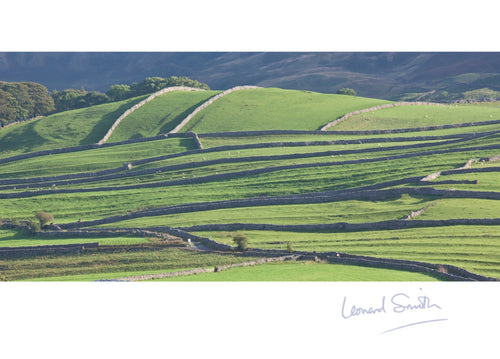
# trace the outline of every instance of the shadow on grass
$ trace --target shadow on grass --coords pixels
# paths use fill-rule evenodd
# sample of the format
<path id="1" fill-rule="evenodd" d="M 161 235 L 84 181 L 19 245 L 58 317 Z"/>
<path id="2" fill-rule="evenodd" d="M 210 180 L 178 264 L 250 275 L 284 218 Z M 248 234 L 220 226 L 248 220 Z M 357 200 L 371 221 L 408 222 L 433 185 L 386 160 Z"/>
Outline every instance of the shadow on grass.
<path id="1" fill-rule="evenodd" d="M 100 121 L 98 121 L 94 127 L 86 137 L 80 141 L 80 145 L 92 144 L 96 143 L 101 140 L 114 123 L 125 111 L 129 109 L 136 104 L 142 101 L 146 96 L 142 96 L 134 101 L 126 103 L 122 105 L 116 110 L 112 112 L 105 114 Z"/>
<path id="2" fill-rule="evenodd" d="M 21 128 L 17 128 L 16 131 L 12 131 L 1 139 L 0 144 L 0 152 L 9 151 L 4 154 L 4 152 L 1 157 L 3 157 L 10 152 L 15 152 L 20 151 L 25 153 L 32 152 L 35 148 L 37 149 L 48 141 L 37 133 L 35 129 L 36 122 L 32 122 L 27 124 Z"/>
<path id="3" fill-rule="evenodd" d="M 32 235 L 27 232 L 18 231 L 18 232 L 13 233 L 10 235 L 4 236 L 1 238 L 0 239 L 0 244 L 3 242 L 7 241 L 20 240 L 26 240 L 31 239 L 34 237 Z"/>
<path id="4" fill-rule="evenodd" d="M 166 133 L 172 130 L 178 125 L 190 114 L 198 107 L 207 101 L 209 99 L 205 99 L 187 109 L 183 112 L 162 126 L 157 134 L 157 135 Z"/>

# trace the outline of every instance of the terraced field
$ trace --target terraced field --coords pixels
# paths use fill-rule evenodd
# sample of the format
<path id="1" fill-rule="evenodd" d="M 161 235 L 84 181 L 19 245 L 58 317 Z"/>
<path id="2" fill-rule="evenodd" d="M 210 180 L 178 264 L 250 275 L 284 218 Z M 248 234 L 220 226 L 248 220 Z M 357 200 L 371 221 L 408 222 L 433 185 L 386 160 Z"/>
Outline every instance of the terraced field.
<path id="1" fill-rule="evenodd" d="M 386 101 L 276 89 L 243 89 L 220 98 L 194 116 L 178 133 L 168 133 L 201 104 L 218 93 L 214 91 L 186 92 L 178 91 L 159 96 L 123 119 L 105 145 L 96 145 L 117 117 L 141 98 L 79 110 L 57 115 L 0 130 L 0 218 L 4 219 L 0 234 L 0 268 L 6 280 L 53 279 L 89 280 L 110 279 L 251 261 L 257 258 L 293 255 L 292 262 L 277 262 L 188 277 L 195 280 L 472 280 L 500 280 L 500 161 L 500 107 L 496 104 L 448 106 L 411 106 L 383 109 L 351 117 L 324 132 L 318 129 L 346 113 L 390 102 Z M 57 225 L 35 233 L 25 225 L 39 210 L 52 214 Z M 53 133 L 40 142 L 15 141 L 32 135 L 31 130 L 45 124 L 58 130 L 59 141 Z M 99 248 L 61 254 L 49 246 L 82 244 L 99 241 Z M 65 271 L 63 267 L 78 256 L 88 257 L 84 271 Z M 1 257 L 1 249 L 42 246 L 43 255 L 31 249 L 22 254 Z M 249 249 L 240 254 L 232 240 L 238 233 L 247 236 Z M 75 121 L 89 115 L 89 122 L 74 135 Z M 90 265 L 95 257 L 111 265 Z M 133 266 L 142 259 L 151 265 Z M 173 257 L 187 258 L 180 265 Z M 50 271 L 42 270 L 50 262 Z M 23 270 L 23 266 L 40 269 Z"/>

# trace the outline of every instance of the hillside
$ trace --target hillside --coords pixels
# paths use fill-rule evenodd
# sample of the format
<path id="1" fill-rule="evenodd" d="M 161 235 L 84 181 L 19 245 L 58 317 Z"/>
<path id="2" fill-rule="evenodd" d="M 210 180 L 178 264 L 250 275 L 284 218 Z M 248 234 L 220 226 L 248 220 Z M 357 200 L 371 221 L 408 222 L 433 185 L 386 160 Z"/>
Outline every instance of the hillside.
<path id="1" fill-rule="evenodd" d="M 18 154 L 65 147 L 93 144 L 100 140 L 116 119 L 125 111 L 146 97 L 141 97 L 80 109 L 53 114 L 37 120 L 22 123 L 0 130 L 0 157 L 12 156 Z"/>
<path id="2" fill-rule="evenodd" d="M 4 280 L 96 280 L 100 279 L 149 280 L 199 274 L 199 280 L 500 280 L 500 211 L 499 159 L 500 151 L 500 114 L 496 103 L 454 106 L 414 105 L 379 109 L 352 116 L 322 132 L 318 129 L 349 112 L 381 105 L 393 105 L 390 101 L 271 88 L 243 89 L 229 93 L 203 108 L 177 134 L 167 130 L 218 91 L 173 92 L 158 96 L 123 119 L 107 143 L 95 144 L 125 109 L 141 100 L 104 105 L 43 119 L 53 126 L 43 142 L 2 148 L 0 159 L 0 218 L 4 219 L 0 232 L 0 263 Z M 40 128 L 42 119 L 6 129 L 11 146 Z M 33 216 L 40 210 L 52 214 L 58 226 L 39 231 Z M 88 124 L 75 134 L 72 122 L 88 117 Z M 248 249 L 237 248 L 233 239 L 239 236 L 248 239 Z M 61 149 L 68 146 L 85 143 L 92 145 Z M 30 233 L 23 221 L 32 220 Z M 37 152 L 52 147 L 51 151 Z"/>
<path id="3" fill-rule="evenodd" d="M 313 93 L 308 91 L 286 90 L 271 88 L 261 88 L 243 91 L 239 91 L 224 97 L 193 118 L 181 131 L 186 132 L 192 131 L 197 133 L 227 131 L 270 130 L 284 129 L 295 130 L 317 130 L 325 124 L 348 112 L 377 105 L 388 103 L 388 101 L 343 95 Z"/>
<path id="4" fill-rule="evenodd" d="M 486 88 L 497 92 L 478 94 L 477 99 L 500 98 L 500 68 L 499 53 L 459 52 L 311 52 L 187 52 L 125 53 L 121 52 L 107 53 L 50 52 L 12 53 L 0 53 L 0 79 L 4 81 L 34 81 L 42 84 L 52 90 L 61 90 L 67 88 L 84 88 L 88 90 L 104 91 L 111 85 L 117 83 L 130 84 L 141 81 L 144 77 L 169 75 L 186 76 L 208 84 L 210 88 L 221 90 L 243 84 L 313 91 L 324 93 L 334 93 L 340 88 L 347 87 L 354 88 L 360 96 L 394 100 L 406 99 L 436 101 L 467 99 L 471 94 L 465 96 L 464 92 Z"/>

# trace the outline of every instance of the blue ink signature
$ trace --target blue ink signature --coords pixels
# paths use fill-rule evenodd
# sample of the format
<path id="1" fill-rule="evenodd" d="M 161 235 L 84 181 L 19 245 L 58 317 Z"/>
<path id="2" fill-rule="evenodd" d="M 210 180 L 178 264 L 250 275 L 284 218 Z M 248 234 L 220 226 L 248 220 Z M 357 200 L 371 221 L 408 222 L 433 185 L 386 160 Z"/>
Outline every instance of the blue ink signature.
<path id="1" fill-rule="evenodd" d="M 400 303 L 395 301 L 401 299 L 397 297 L 405 297 L 410 300 L 410 297 L 403 293 L 398 293 L 392 297 L 391 301 L 394 305 L 393 310 L 396 313 L 402 313 L 407 310 L 424 309 L 428 309 L 434 307 L 440 309 L 442 308 L 436 304 L 431 304 L 429 297 L 425 296 L 418 296 L 417 298 L 419 303 L 414 305 L 408 303 L 402 304 L 398 304 Z"/>
<path id="2" fill-rule="evenodd" d="M 342 305 L 341 314 L 344 319 L 349 319 L 353 317 L 369 315 L 386 314 L 392 309 L 392 313 L 400 314 L 411 311 L 420 310 L 426 310 L 433 309 L 442 310 L 441 306 L 431 302 L 431 300 L 428 296 L 422 295 L 416 297 L 416 299 L 413 299 L 408 295 L 404 293 L 397 293 L 392 296 L 390 300 L 391 306 L 386 306 L 386 296 L 382 297 L 378 305 L 367 307 L 363 307 L 355 305 L 346 305 L 347 301 L 347 297 L 344 297 Z M 428 323 L 449 320 L 446 318 L 440 318 L 438 319 L 432 319 L 408 324 L 387 330 L 379 334 L 383 334 L 407 327 Z"/>

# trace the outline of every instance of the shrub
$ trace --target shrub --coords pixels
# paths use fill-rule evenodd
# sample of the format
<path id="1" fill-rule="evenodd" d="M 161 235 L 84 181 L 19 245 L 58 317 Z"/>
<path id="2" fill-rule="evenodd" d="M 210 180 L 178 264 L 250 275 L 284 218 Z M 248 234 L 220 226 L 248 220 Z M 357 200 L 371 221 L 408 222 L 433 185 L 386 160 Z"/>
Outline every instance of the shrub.
<path id="1" fill-rule="evenodd" d="M 40 231 L 41 229 L 41 224 L 35 221 L 37 220 L 33 219 L 30 219 L 28 225 L 32 233 L 33 232 Z"/>
<path id="2" fill-rule="evenodd" d="M 233 241 L 237 246 L 237 248 L 242 251 L 246 250 L 248 247 L 248 237 L 243 234 L 237 234 L 233 237 Z"/>
<path id="3" fill-rule="evenodd" d="M 46 224 L 53 221 L 54 219 L 53 215 L 50 214 L 42 211 L 40 211 L 34 216 L 39 220 L 41 228 L 42 227 L 46 225 Z"/>
<path id="4" fill-rule="evenodd" d="M 348 95 L 353 96 L 357 96 L 357 92 L 354 90 L 350 88 L 342 88 L 337 91 L 337 94 Z"/>
<path id="5" fill-rule="evenodd" d="M 287 241 L 287 250 L 290 254 L 291 253 L 294 251 L 292 245 L 293 244 L 289 241 L 288 243 Z"/>

